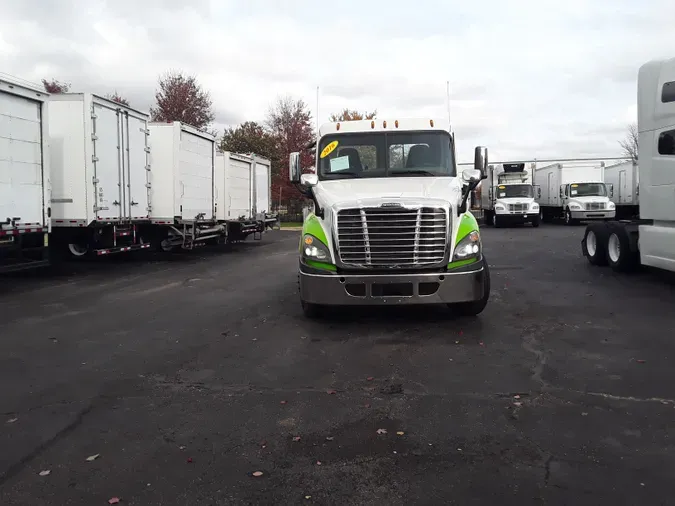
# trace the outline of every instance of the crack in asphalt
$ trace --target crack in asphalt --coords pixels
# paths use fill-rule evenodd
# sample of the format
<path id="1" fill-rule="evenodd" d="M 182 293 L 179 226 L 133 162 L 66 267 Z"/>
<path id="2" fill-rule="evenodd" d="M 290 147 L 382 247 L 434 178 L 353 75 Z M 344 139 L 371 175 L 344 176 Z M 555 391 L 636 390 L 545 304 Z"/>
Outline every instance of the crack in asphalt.
<path id="1" fill-rule="evenodd" d="M 675 405 L 675 400 L 671 399 L 654 397 L 645 398 L 641 398 L 630 396 L 619 396 L 617 395 L 599 392 L 589 392 L 573 391 L 573 392 L 585 395 L 601 397 L 603 398 L 620 401 L 641 402 L 645 403 L 648 402 L 657 402 L 666 405 Z"/>

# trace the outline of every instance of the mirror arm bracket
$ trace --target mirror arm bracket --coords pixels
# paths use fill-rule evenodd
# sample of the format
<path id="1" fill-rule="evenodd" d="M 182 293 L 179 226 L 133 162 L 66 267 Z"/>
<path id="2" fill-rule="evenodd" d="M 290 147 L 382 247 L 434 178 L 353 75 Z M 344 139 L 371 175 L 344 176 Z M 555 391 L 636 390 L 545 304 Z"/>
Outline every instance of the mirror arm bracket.
<path id="1" fill-rule="evenodd" d="M 473 190 L 477 187 L 480 182 L 480 180 L 476 181 L 473 181 L 468 184 L 463 196 L 462 200 L 460 204 L 457 208 L 457 213 L 458 217 L 467 211 L 467 202 L 470 195 Z"/>
<path id="2" fill-rule="evenodd" d="M 304 187 L 298 183 L 294 184 L 298 190 L 304 195 L 308 197 L 313 201 L 315 210 L 314 209 L 314 213 L 318 218 L 324 219 L 324 210 L 320 206 L 312 188 L 308 188 Z"/>

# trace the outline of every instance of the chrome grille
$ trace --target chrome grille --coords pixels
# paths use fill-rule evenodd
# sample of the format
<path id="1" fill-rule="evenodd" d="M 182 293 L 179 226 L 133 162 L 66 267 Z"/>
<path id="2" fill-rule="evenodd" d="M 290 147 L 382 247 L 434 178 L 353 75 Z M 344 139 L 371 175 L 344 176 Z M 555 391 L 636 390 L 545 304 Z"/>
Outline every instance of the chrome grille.
<path id="1" fill-rule="evenodd" d="M 447 246 L 448 214 L 443 208 L 424 207 L 415 209 L 398 207 L 394 208 L 373 207 L 340 210 L 337 214 L 338 253 L 342 264 L 375 267 L 411 267 L 438 264 L 444 262 Z"/>
<path id="2" fill-rule="evenodd" d="M 509 204 L 507 209 L 511 212 L 527 212 L 528 208 L 528 204 L 526 203 L 523 203 L 519 204 Z"/>
<path id="3" fill-rule="evenodd" d="M 586 203 L 585 205 L 585 209 L 588 210 L 603 210 L 604 208 L 604 203 L 602 202 L 592 202 L 590 203 Z"/>

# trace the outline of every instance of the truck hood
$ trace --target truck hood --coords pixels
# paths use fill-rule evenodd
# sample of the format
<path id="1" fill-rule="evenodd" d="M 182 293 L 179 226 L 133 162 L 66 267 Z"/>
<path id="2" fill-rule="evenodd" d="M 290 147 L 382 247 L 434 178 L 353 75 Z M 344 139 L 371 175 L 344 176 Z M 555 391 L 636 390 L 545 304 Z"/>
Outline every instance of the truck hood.
<path id="1" fill-rule="evenodd" d="M 332 207 L 338 204 L 342 206 L 355 206 L 366 205 L 377 202 L 398 202 L 402 204 L 418 202 L 422 199 L 450 202 L 454 205 L 461 197 L 461 183 L 457 177 L 422 177 L 409 177 L 348 179 L 321 181 L 314 189 L 321 206 Z"/>
<path id="2" fill-rule="evenodd" d="M 510 197 L 506 198 L 498 198 L 495 203 L 506 204 L 511 204 L 530 203 L 534 203 L 534 197 Z"/>
<path id="3" fill-rule="evenodd" d="M 609 198 L 606 196 L 571 196 L 569 200 L 574 201 L 581 203 L 601 202 L 605 203 L 609 201 Z"/>

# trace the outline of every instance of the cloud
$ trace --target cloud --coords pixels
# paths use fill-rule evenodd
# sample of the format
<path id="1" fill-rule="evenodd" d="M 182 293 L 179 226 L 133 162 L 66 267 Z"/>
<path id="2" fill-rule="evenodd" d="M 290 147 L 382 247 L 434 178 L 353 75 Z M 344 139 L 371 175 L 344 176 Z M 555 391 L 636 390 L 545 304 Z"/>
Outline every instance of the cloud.
<path id="1" fill-rule="evenodd" d="M 636 82 L 638 66 L 652 58 L 672 56 L 672 26 L 667 16 L 673 0 L 647 0 L 639 4 L 631 0 L 514 0 L 507 2 L 487 0 L 479 4 L 458 1 L 418 0 L 414 9 L 397 0 L 385 3 L 344 0 L 333 6 L 307 0 L 264 1 L 198 0 L 187 4 L 178 0 L 107 0 L 46 2 L 37 0 L 4 3 L 0 9 L 0 69 L 31 81 L 54 77 L 72 83 L 74 91 L 92 91 L 105 94 L 116 90 L 136 107 L 147 110 L 153 104 L 158 75 L 174 68 L 193 74 L 212 95 L 218 128 L 248 120 L 262 121 L 273 99 L 288 94 L 303 99 L 322 121 L 344 107 L 366 110 L 377 109 L 379 116 L 447 116 L 446 81 L 451 82 L 450 113 L 458 141 L 458 159 L 471 161 L 474 144 L 487 144 L 493 159 L 519 159 L 549 156 L 614 155 L 628 123 L 635 120 Z M 316 86 L 320 87 L 319 110 L 316 106 Z"/>

